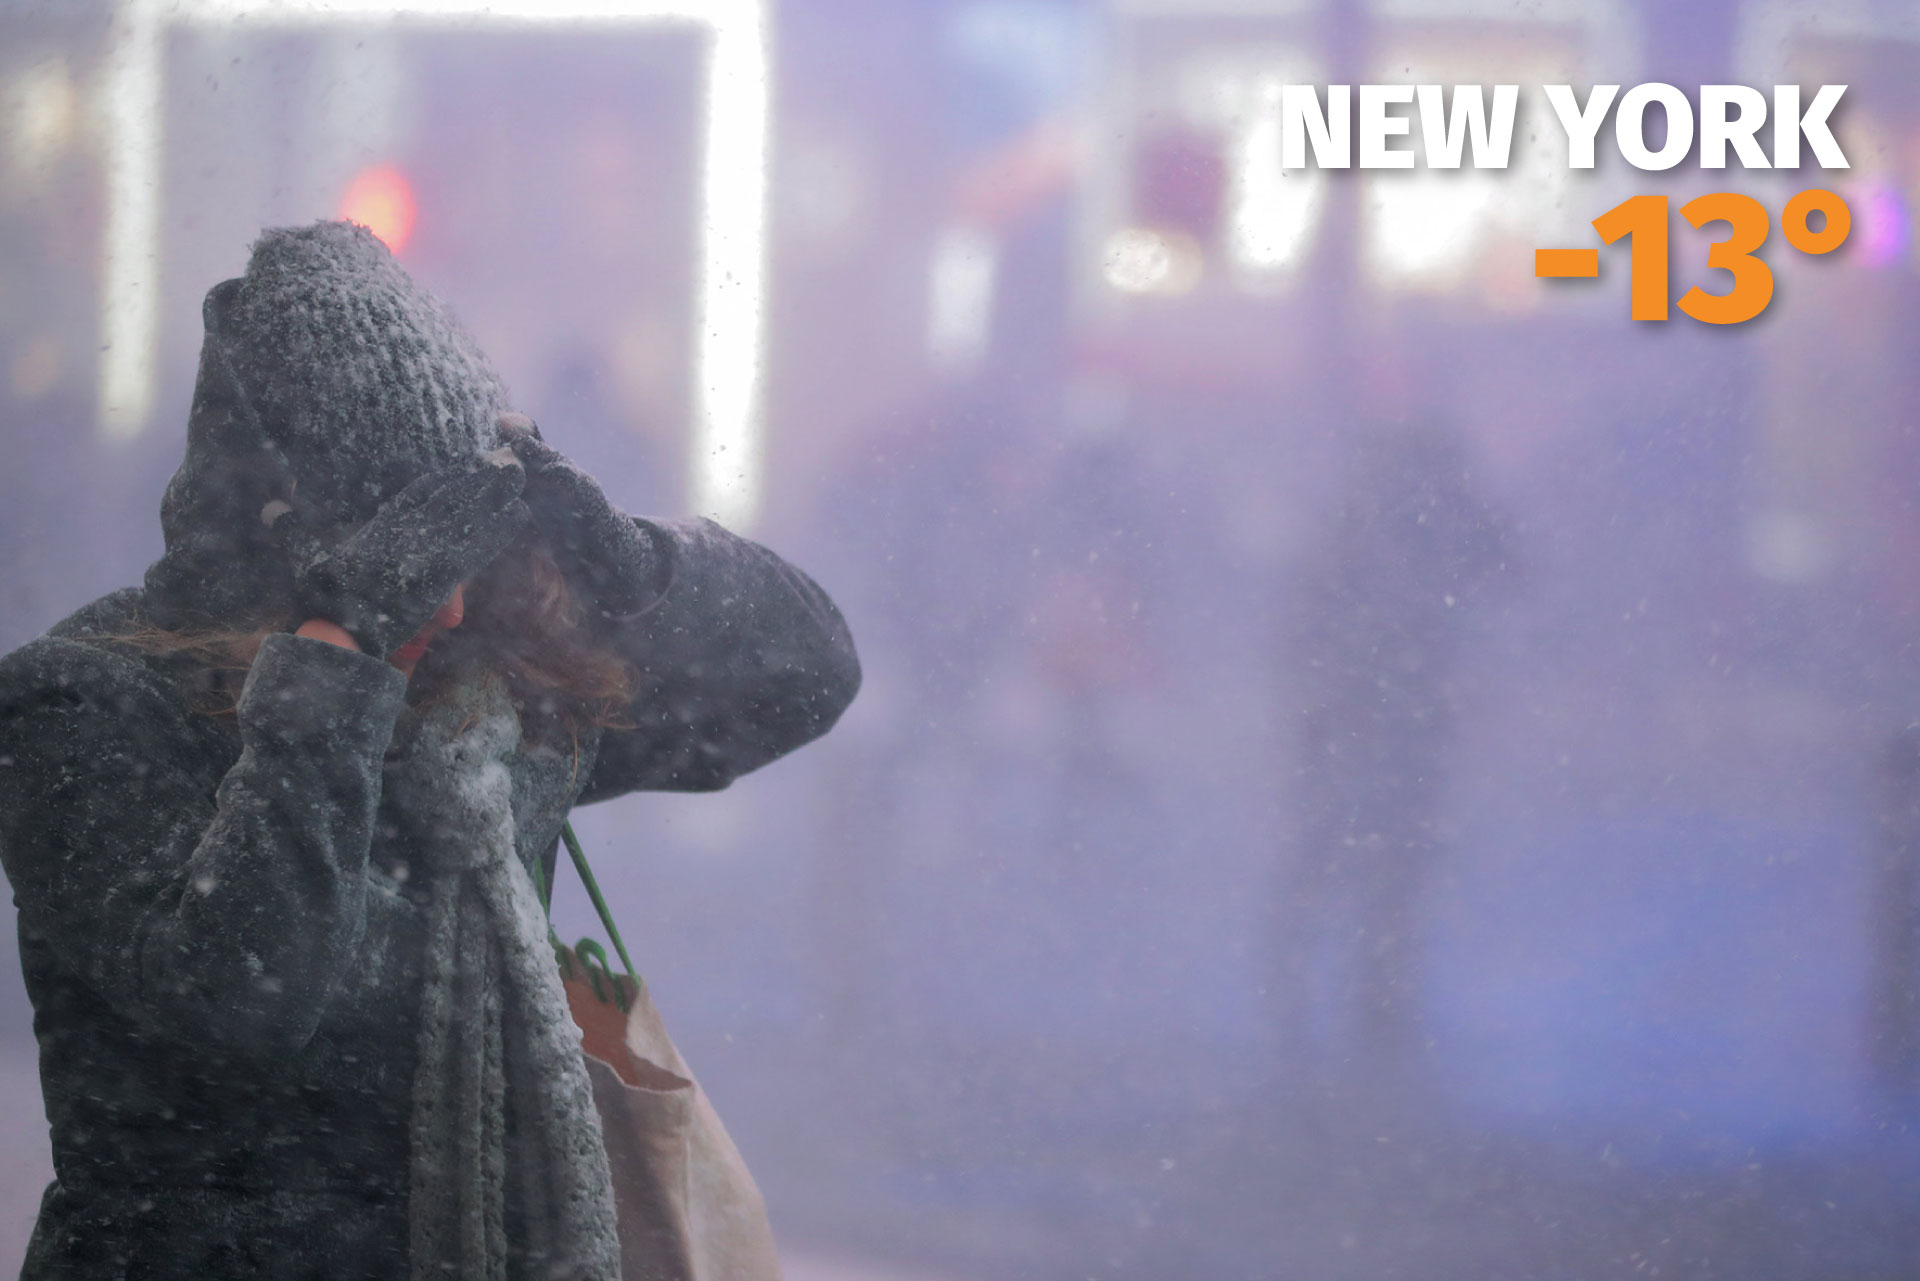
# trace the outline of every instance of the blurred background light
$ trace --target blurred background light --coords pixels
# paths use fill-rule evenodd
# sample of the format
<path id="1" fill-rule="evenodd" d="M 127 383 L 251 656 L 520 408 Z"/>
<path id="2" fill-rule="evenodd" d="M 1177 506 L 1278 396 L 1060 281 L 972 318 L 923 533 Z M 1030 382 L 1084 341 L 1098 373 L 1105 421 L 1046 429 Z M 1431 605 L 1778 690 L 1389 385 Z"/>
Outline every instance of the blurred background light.
<path id="1" fill-rule="evenodd" d="M 1289 65 L 1261 75 L 1237 105 L 1228 190 L 1228 252 L 1244 284 L 1265 284 L 1298 264 L 1304 256 L 1324 203 L 1325 174 L 1315 167 L 1288 173 L 1281 165 L 1281 94 L 1285 83 L 1316 83 L 1312 68 L 1297 58 Z"/>
<path id="2" fill-rule="evenodd" d="M 975 366 L 985 354 L 989 345 L 998 261 L 998 243 L 990 233 L 974 226 L 960 225 L 942 230 L 935 239 L 930 266 L 927 342 L 928 357 L 937 369 L 947 373 L 961 373 Z"/>
<path id="3" fill-rule="evenodd" d="M 1889 181 L 1871 180 L 1857 186 L 1850 205 L 1854 218 L 1856 252 L 1864 265 L 1876 268 L 1885 268 L 1906 265 L 1911 248 L 1912 214 L 1901 190 Z"/>
<path id="4" fill-rule="evenodd" d="M 1124 293 L 1176 295 L 1188 292 L 1198 283 L 1203 270 L 1203 257 L 1197 242 L 1190 236 L 1178 231 L 1166 231 L 1149 227 L 1130 227 L 1114 232 L 1106 244 L 1105 277 L 1114 289 Z"/>
<path id="5" fill-rule="evenodd" d="M 9 161 L 19 180 L 37 184 L 43 180 L 53 161 L 74 139 L 78 107 L 73 75 L 67 58 L 45 57 L 16 72 L 6 82 L 0 102 L 0 142 L 11 150 Z"/>
<path id="6" fill-rule="evenodd" d="M 1477 283 L 1481 299 L 1509 307 L 1529 305 L 1538 295 L 1535 282 L 1504 277 L 1488 268 L 1499 255 L 1525 259 L 1526 241 L 1579 233 L 1566 214 L 1574 181 L 1551 129 L 1516 124 L 1506 169 L 1430 169 L 1422 162 L 1409 171 L 1372 171 L 1364 174 L 1363 251 L 1368 275 L 1378 287 L 1449 293 Z M 1424 22 L 1393 26 L 1368 78 L 1375 83 L 1456 85 L 1509 83 L 1527 86 L 1578 80 L 1578 70 L 1590 60 L 1592 34 L 1551 22 L 1529 23 L 1517 9 L 1494 33 L 1468 46 L 1432 20 L 1445 6 L 1431 5 Z M 1417 123 L 1411 131 L 1411 150 L 1423 159 L 1427 143 Z M 1462 3 L 1463 14 L 1470 18 L 1479 6 Z"/>
<path id="7" fill-rule="evenodd" d="M 145 430 L 153 403 L 161 269 L 159 235 L 163 93 L 162 56 L 163 10 L 150 0 L 123 0 L 112 29 L 102 90 L 107 123 L 106 156 L 106 215 L 102 244 L 99 395 L 101 429 L 111 439 L 127 439 Z"/>
<path id="8" fill-rule="evenodd" d="M 979 75 L 997 81 L 1002 95 L 1012 98 L 999 109 L 1029 115 L 1041 113 L 1076 92 L 1086 56 L 1086 22 L 1077 7 L 1054 0 L 972 0 L 955 6 L 945 24 L 945 39 L 956 61 Z"/>
<path id="9" fill-rule="evenodd" d="M 662 23 L 697 23 L 709 32 L 695 337 L 695 402 L 689 456 L 693 509 L 742 529 L 751 528 L 761 503 L 768 144 L 770 98 L 769 21 L 764 0 L 517 0 L 420 0 L 399 4 L 367 0 L 119 0 L 105 75 L 108 192 L 101 291 L 100 422 L 108 437 L 127 438 L 144 431 L 153 405 L 161 264 L 159 223 L 165 93 L 162 59 L 165 32 L 176 26 L 391 24 L 454 24 L 465 27 L 639 27 Z"/>
<path id="10" fill-rule="evenodd" d="M 1376 277 L 1391 283 L 1440 288 L 1454 287 L 1464 279 L 1481 245 L 1489 214 L 1499 205 L 1502 193 L 1493 183 L 1470 171 L 1451 172 L 1421 169 L 1399 174 L 1373 174 L 1368 197 L 1367 253 Z"/>
<path id="11" fill-rule="evenodd" d="M 417 213 L 413 190 L 405 175 L 396 166 L 380 165 L 362 171 L 353 178 L 341 200 L 338 217 L 366 226 L 397 256 L 403 253 L 412 234 Z"/>
<path id="12" fill-rule="evenodd" d="M 708 23 L 712 31 L 707 82 L 706 135 L 702 173 L 702 246 L 695 319 L 697 404 L 690 448 L 692 509 L 741 531 L 753 528 L 762 504 L 764 355 L 769 145 L 771 103 L 770 16 L 766 0 L 717 0 L 691 6 L 691 14 Z"/>

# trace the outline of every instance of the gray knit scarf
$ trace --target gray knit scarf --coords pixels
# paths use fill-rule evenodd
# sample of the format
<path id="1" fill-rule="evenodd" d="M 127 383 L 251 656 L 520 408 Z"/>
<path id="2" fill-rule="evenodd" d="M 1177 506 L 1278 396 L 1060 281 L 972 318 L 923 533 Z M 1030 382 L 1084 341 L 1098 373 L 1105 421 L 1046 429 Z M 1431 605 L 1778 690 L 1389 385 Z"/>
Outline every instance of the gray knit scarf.
<path id="1" fill-rule="evenodd" d="M 520 745 L 519 719 L 499 680 L 490 677 L 422 710 L 402 753 L 388 770 L 386 788 L 406 816 L 433 879 L 411 1126 L 410 1214 L 412 1281 L 508 1281 L 506 1214 L 510 1185 L 524 1224 L 528 1275 L 558 1281 L 618 1281 L 621 1270 L 608 1162 L 577 1027 L 572 1020 L 534 887 L 516 852 L 508 761 Z M 516 1133 L 506 1134 L 510 1106 Z"/>

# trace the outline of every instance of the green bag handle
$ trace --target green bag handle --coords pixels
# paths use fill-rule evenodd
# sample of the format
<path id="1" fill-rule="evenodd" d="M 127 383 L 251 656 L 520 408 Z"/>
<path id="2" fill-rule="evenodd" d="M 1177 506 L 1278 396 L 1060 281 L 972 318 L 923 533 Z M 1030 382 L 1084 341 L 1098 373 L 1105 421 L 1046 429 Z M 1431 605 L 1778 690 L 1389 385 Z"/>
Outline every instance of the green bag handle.
<path id="1" fill-rule="evenodd" d="M 551 890 L 540 862 L 536 860 L 533 866 L 534 880 L 543 910 L 549 919 L 548 936 L 563 977 L 571 977 L 576 960 L 583 967 L 595 996 L 604 1003 L 610 998 L 623 1013 L 629 1009 L 628 989 L 613 978 L 605 950 L 590 937 L 584 937 L 569 951 L 560 941 L 550 922 Z M 631 990 L 638 991 L 641 982 L 569 820 L 562 825 L 562 840 L 633 986 Z"/>

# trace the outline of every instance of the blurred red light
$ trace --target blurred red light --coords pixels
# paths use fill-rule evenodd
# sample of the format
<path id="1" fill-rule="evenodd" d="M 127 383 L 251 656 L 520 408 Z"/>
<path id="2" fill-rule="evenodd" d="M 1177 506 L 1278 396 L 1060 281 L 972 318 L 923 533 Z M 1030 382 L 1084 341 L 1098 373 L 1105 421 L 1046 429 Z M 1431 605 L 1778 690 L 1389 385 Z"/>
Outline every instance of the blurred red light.
<path id="1" fill-rule="evenodd" d="M 390 165 L 379 165 L 361 171 L 350 183 L 342 199 L 339 212 L 342 218 L 365 226 L 397 255 L 403 251 L 411 235 L 416 219 L 416 204 L 410 183 L 398 169 Z"/>

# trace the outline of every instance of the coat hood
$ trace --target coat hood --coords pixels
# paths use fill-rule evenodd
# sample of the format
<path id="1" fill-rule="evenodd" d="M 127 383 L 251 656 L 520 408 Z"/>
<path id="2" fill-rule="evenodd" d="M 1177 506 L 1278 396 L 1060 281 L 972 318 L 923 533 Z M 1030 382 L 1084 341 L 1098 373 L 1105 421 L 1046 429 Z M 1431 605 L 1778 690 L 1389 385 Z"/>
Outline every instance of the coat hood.
<path id="1" fill-rule="evenodd" d="M 267 230 L 254 245 L 245 275 L 213 286 L 203 303 L 204 338 L 183 461 L 165 492 L 161 512 L 166 552 L 146 573 L 149 617 L 169 628 L 256 626 L 282 621 L 293 606 L 293 568 L 269 532 L 269 521 L 288 504 L 315 538 L 336 537 L 370 518 L 383 503 L 416 477 L 500 444 L 497 417 L 506 406 L 504 386 L 484 356 L 443 305 L 409 277 L 381 242 L 362 226 L 322 221 L 308 227 Z"/>

